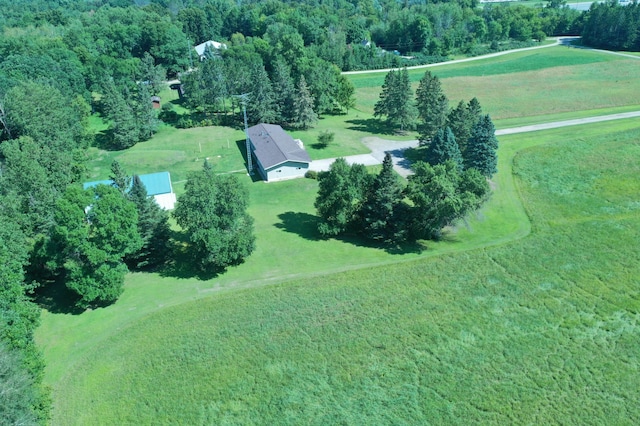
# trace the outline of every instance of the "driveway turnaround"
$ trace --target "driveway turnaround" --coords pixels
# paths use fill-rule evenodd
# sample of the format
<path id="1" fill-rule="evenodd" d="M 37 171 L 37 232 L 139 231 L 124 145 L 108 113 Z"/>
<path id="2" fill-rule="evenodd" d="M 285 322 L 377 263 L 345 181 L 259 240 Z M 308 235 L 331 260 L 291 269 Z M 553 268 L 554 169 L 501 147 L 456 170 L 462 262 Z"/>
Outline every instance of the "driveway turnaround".
<path id="1" fill-rule="evenodd" d="M 404 141 L 396 141 L 388 140 L 377 137 L 367 137 L 362 140 L 363 144 L 372 151 L 368 154 L 364 154 L 344 157 L 348 164 L 362 164 L 366 166 L 377 165 L 381 164 L 387 151 L 391 154 L 396 172 L 402 176 L 406 177 L 411 174 L 410 163 L 404 156 L 404 151 L 409 148 L 414 148 L 418 146 L 418 140 Z M 640 117 L 640 111 L 633 111 L 631 112 L 621 113 L 561 121 L 496 130 L 496 136 L 530 132 L 600 122 L 623 119 Z M 325 159 L 315 160 L 310 163 L 309 169 L 317 172 L 322 171 L 327 171 L 336 158 L 329 158 Z"/>

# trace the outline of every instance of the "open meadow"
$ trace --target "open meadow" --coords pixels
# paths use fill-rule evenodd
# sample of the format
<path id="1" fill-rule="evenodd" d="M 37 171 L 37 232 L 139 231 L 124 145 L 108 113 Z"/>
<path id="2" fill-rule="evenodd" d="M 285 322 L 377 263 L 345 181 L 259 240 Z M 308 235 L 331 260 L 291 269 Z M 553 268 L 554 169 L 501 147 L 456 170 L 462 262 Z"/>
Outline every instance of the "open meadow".
<path id="1" fill-rule="evenodd" d="M 320 239 L 315 230 L 316 181 L 306 179 L 267 184 L 245 180 L 251 195 L 250 213 L 256 220 L 257 249 L 247 262 L 207 281 L 183 270 L 128 274 L 123 296 L 110 307 L 74 314 L 56 309 L 44 312 L 36 338 L 46 357 L 45 381 L 53 390 L 53 424 L 345 424 L 504 423 L 639 424 L 640 325 L 640 121 L 633 119 L 500 137 L 498 175 L 494 177 L 495 193 L 483 209 L 440 241 L 390 250 L 347 239 Z M 550 48 L 531 53 L 436 69 L 450 100 L 477 98 L 496 123 L 530 124 L 546 117 L 576 118 L 595 110 L 603 114 L 637 108 L 640 82 L 631 72 L 638 61 L 576 49 Z M 242 140 L 243 132 L 218 127 L 184 130 L 164 128 L 151 140 L 121 153 L 95 149 L 90 172 L 102 179 L 113 157 L 138 173 L 168 169 L 175 180 L 182 180 L 208 156 L 220 172 L 240 171 L 245 166 L 235 140 Z M 353 76 L 359 106 L 347 116 L 324 118 L 314 133 L 324 128 L 336 130 L 336 144 L 325 151 L 311 147 L 312 159 L 367 152 L 358 140 L 375 133 L 370 111 L 380 89 L 364 76 Z M 312 139 L 314 132 L 302 133 L 298 137 Z M 424 73 L 413 71 L 414 83 Z"/>

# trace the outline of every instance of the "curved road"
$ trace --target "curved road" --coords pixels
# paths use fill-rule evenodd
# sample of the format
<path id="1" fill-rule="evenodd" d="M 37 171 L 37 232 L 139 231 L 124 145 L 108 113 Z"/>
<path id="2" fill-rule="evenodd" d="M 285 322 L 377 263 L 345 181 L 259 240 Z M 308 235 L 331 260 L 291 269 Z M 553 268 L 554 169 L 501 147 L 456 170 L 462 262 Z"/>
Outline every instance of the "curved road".
<path id="1" fill-rule="evenodd" d="M 394 169 L 401 175 L 405 177 L 411 173 L 410 164 L 404 156 L 404 151 L 409 148 L 414 148 L 418 146 L 418 140 L 406 141 L 397 141 L 387 140 L 376 137 L 368 137 L 363 139 L 363 143 L 371 150 L 371 153 L 344 157 L 349 164 L 363 164 L 367 166 L 381 164 L 386 152 L 391 153 L 394 164 Z M 496 136 L 538 131 L 571 126 L 623 119 L 640 117 L 640 111 L 629 112 L 553 122 L 496 130 Z M 336 158 L 329 158 L 312 161 L 309 167 L 310 170 L 319 171 L 326 171 Z"/>
<path id="2" fill-rule="evenodd" d="M 406 67 L 409 70 L 416 69 L 420 69 L 440 66 L 461 63 L 496 57 L 518 52 L 533 50 L 551 47 L 561 44 L 567 44 L 580 37 L 555 37 L 555 43 L 550 44 L 517 49 L 509 50 L 483 55 L 467 58 L 429 64 Z M 399 69 L 404 67 L 395 67 L 397 68 L 392 68 L 372 70 L 350 71 L 341 72 L 344 75 L 351 75 L 388 72 Z"/>
<path id="3" fill-rule="evenodd" d="M 401 142 L 387 140 L 376 137 L 367 137 L 362 141 L 371 151 L 371 153 L 344 157 L 349 164 L 355 164 L 374 165 L 381 164 L 386 152 L 391 152 L 395 170 L 401 175 L 406 177 L 411 173 L 409 161 L 404 158 L 404 150 L 418 146 L 418 140 Z M 640 117 L 640 111 L 631 112 L 568 120 L 496 130 L 496 136 L 544 130 L 577 125 L 629 118 Z M 556 37 L 554 43 L 526 48 L 503 51 L 475 57 L 430 64 L 407 67 L 407 69 L 419 69 L 466 62 L 501 56 L 517 52 L 539 49 L 560 45 L 566 45 L 570 47 L 572 42 L 580 38 L 576 36 Z M 326 171 L 336 158 L 313 160 L 309 167 L 310 170 L 319 171 Z M 388 72 L 399 68 L 356 71 L 341 72 L 345 75 Z M 622 53 L 576 46 L 576 47 L 606 53 L 640 59 L 640 57 Z"/>

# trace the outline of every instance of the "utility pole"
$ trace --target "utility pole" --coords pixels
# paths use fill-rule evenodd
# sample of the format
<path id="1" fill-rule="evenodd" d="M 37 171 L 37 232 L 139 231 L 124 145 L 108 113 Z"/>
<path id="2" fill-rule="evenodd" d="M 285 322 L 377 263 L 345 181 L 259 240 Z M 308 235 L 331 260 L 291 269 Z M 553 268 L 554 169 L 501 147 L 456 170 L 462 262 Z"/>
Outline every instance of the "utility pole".
<path id="1" fill-rule="evenodd" d="M 246 107 L 249 95 L 249 93 L 245 93 L 240 95 L 234 95 L 239 98 L 242 104 L 244 121 L 245 136 L 246 142 L 247 167 L 250 175 L 253 173 L 252 156 L 251 152 L 250 141 L 248 133 L 248 122 L 247 118 Z"/>

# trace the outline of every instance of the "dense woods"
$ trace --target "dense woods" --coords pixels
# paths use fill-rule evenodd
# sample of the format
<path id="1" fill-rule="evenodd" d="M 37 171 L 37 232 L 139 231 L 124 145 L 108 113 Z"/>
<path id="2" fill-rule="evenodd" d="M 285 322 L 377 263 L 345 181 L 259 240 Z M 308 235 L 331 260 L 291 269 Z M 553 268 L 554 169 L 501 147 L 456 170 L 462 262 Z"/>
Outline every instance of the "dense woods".
<path id="1" fill-rule="evenodd" d="M 601 48 L 614 50 L 635 51 L 640 51 L 640 5 L 636 2 L 628 2 L 624 5 L 614 1 L 609 1 L 602 3 L 593 3 L 590 9 L 584 18 L 584 28 L 582 34 L 584 43 L 590 46 Z"/>
<path id="2" fill-rule="evenodd" d="M 251 93 L 247 111 L 249 122 L 268 121 L 299 129 L 309 128 L 324 114 L 341 114 L 354 107 L 354 87 L 341 71 L 405 66 L 440 61 L 454 54 L 474 55 L 529 44 L 548 35 L 579 33 L 584 25 L 585 42 L 600 47 L 638 50 L 638 6 L 607 3 L 595 6 L 583 17 L 556 0 L 541 8 L 489 3 L 481 8 L 475 0 L 421 2 L 389 0 L 230 1 L 226 0 L 0 0 L 0 294 L 0 410 L 10 423 L 30 424 L 47 422 L 49 398 L 42 388 L 43 362 L 32 338 L 40 314 L 32 296 L 46 286 L 66 286 L 81 308 L 105 305 L 118 299 L 127 270 L 162 266 L 171 252 L 167 214 L 148 202 L 145 189 L 136 178 L 114 168 L 113 179 L 128 178 L 130 183 L 84 190 L 86 148 L 96 143 L 111 149 L 125 149 L 152 137 L 160 120 L 185 128 L 202 124 L 226 124 L 241 113 L 241 93 Z M 424 144 L 432 147 L 406 186 L 397 180 L 387 161 L 379 176 L 369 176 L 363 168 L 337 162 L 320 181 L 321 195 L 333 191 L 318 205 L 323 235 L 338 235 L 357 224 L 366 236 L 378 242 L 437 237 L 442 227 L 456 218 L 446 212 L 453 208 L 458 216 L 477 205 L 485 196 L 484 177 L 495 173 L 493 127 L 473 99 L 449 111 L 432 75 L 420 82 L 416 106 L 406 98 L 413 96 L 404 71 L 389 75 L 376 114 L 402 130 L 416 127 Z M 216 177 L 206 169 L 192 177 L 175 213 L 196 253 L 203 254 L 199 267 L 205 270 L 239 263 L 253 251 L 252 220 L 245 214 L 245 193 L 231 177 Z M 184 104 L 193 114 L 178 119 L 169 106 L 157 116 L 149 99 L 161 90 L 167 78 L 180 78 L 185 90 Z M 227 202 L 188 207 L 198 196 L 199 180 L 232 189 L 239 205 Z M 229 219 L 199 233 L 198 208 L 235 213 Z M 99 113 L 109 126 L 106 140 L 95 141 L 88 123 L 93 113 Z M 227 48 L 206 51 L 202 62 L 192 47 L 208 40 L 223 42 Z M 215 243 L 223 233 L 239 248 L 234 253 Z M 435 204 L 425 191 L 442 191 L 444 204 Z M 436 147 L 446 152 L 436 161 Z M 446 154 L 448 147 L 457 147 L 459 152 Z M 243 230 L 230 235 L 228 229 Z"/>

